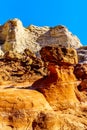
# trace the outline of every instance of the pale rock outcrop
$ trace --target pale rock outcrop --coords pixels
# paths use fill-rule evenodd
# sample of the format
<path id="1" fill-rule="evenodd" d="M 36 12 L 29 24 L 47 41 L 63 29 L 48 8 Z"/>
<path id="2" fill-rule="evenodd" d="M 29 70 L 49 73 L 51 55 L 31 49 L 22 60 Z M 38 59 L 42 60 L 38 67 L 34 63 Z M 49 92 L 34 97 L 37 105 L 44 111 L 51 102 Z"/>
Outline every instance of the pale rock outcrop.
<path id="1" fill-rule="evenodd" d="M 21 53 L 25 50 L 23 49 L 29 48 L 29 49 L 34 51 L 36 47 L 37 52 L 38 51 L 39 45 L 35 43 L 33 44 L 32 45 L 31 37 L 28 30 L 25 28 L 23 26 L 21 21 L 17 19 L 13 19 L 15 20 L 9 20 L 8 22 L 4 24 L 0 33 L 0 41 L 4 41 L 4 45 L 3 43 L 1 47 L 4 52 L 7 51 L 11 50 L 16 51 L 20 53 L 21 51 Z"/>
<path id="2" fill-rule="evenodd" d="M 36 39 L 36 40 L 40 45 L 40 46 L 44 47 L 42 46 L 52 45 L 50 46 L 54 45 L 56 46 L 71 47 L 77 48 L 81 46 L 82 46 L 82 45 L 79 40 L 76 36 L 72 35 L 72 33 L 68 31 L 68 30 L 65 26 L 61 25 L 53 27 L 46 27 L 48 26 L 44 27 L 40 27 L 32 25 L 27 28 L 29 29 L 31 34 L 32 34 L 34 39 Z"/>
<path id="3" fill-rule="evenodd" d="M 8 22 L 1 26 L 0 27 L 0 55 L 3 55 L 3 53 L 10 50 L 15 51 L 19 53 L 23 53 L 23 51 L 27 48 L 34 52 L 35 53 L 39 51 L 42 46 L 50 45 L 54 44 L 58 46 L 71 47 L 77 48 L 81 46 L 82 46 L 79 40 L 76 36 L 72 35 L 72 33 L 68 31 L 68 29 L 62 25 L 51 28 L 49 27 L 40 27 L 32 25 L 31 25 L 27 28 L 23 27 L 22 23 L 21 21 L 17 19 L 12 19 L 14 20 L 9 20 Z"/>

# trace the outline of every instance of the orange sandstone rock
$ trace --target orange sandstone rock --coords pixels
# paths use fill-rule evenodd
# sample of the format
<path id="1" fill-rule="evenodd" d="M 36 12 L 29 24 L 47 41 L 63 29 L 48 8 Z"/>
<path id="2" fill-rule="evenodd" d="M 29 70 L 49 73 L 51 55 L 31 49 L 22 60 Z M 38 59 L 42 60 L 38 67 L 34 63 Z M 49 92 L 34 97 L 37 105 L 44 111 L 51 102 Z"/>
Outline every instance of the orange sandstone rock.
<path id="1" fill-rule="evenodd" d="M 71 107 L 75 104 L 79 102 L 76 96 L 75 91 L 76 88 L 79 83 L 75 77 L 75 75 L 73 73 L 73 68 L 72 66 L 66 67 L 68 66 L 60 66 L 62 67 L 54 65 L 49 65 L 48 67 L 50 71 L 48 76 L 45 78 L 43 78 L 37 81 L 33 84 L 33 88 L 37 90 L 42 93 L 43 93 L 43 94 L 47 100 L 54 110 L 63 109 L 68 109 L 66 108 Z"/>
<path id="2" fill-rule="evenodd" d="M 0 129 L 6 130 L 6 129 L 8 130 L 13 129 L 17 129 L 15 128 L 22 130 L 27 129 L 32 130 L 32 123 L 34 119 L 35 119 L 37 115 L 43 111 L 43 113 L 48 110 L 50 111 L 48 112 L 52 111 L 52 109 L 42 94 L 36 91 L 32 90 L 27 90 L 21 89 L 23 90 L 11 89 L 8 89 L 4 90 L 0 90 Z"/>

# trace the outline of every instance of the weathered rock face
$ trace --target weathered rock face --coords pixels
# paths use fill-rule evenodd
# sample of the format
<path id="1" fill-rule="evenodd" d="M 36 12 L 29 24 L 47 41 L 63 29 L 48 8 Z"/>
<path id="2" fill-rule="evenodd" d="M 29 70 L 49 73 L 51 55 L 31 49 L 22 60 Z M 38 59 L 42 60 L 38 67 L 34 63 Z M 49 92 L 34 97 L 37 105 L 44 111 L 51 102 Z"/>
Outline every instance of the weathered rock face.
<path id="1" fill-rule="evenodd" d="M 10 20 L 2 26 L 0 26 L 0 55 L 3 55 L 4 52 L 11 50 L 21 53 L 27 48 L 29 48 L 31 51 L 35 52 L 39 51 L 42 46 L 50 45 L 54 44 L 56 45 L 60 45 L 66 47 L 72 47 L 77 48 L 81 46 L 82 46 L 79 40 L 76 36 L 74 36 L 70 33 L 66 27 L 62 26 L 57 26 L 53 28 L 47 27 L 40 27 L 34 26 L 32 25 L 27 28 L 24 28 L 20 20 L 16 19 L 12 19 L 14 20 Z"/>
<path id="2" fill-rule="evenodd" d="M 73 104 L 78 102 L 78 100 L 75 93 L 75 88 L 78 84 L 78 83 L 73 73 L 74 68 L 73 67 L 68 65 L 71 64 L 77 63 L 77 56 L 75 52 L 75 50 L 67 48 L 64 49 L 65 48 L 49 47 L 45 47 L 41 49 L 41 56 L 44 61 L 47 61 L 49 65 L 48 64 L 48 69 L 49 73 L 47 77 L 39 80 L 34 83 L 33 86 L 36 90 L 40 91 L 45 96 L 47 100 L 53 108 L 55 110 L 62 109 L 66 109 L 67 107 L 71 107 L 72 105 Z M 63 49 L 65 50 L 65 53 L 63 53 Z M 60 65 L 62 66 L 58 66 L 58 64 Z M 75 55 L 72 55 L 73 53 Z M 71 53 L 72 50 L 72 54 Z M 46 54 L 48 55 L 45 55 Z"/>
<path id="3" fill-rule="evenodd" d="M 23 54 L 20 54 L 16 52 L 11 51 L 7 52 L 6 52 L 4 56 L 0 58 L 0 86 L 1 84 L 0 88 L 3 85 L 4 88 L 6 84 L 6 87 L 10 85 L 11 86 L 29 86 L 37 79 L 42 77 L 45 73 L 43 69 L 44 67 L 43 68 L 43 63 L 41 59 L 37 58 L 30 50 L 26 49 L 25 49 Z"/>

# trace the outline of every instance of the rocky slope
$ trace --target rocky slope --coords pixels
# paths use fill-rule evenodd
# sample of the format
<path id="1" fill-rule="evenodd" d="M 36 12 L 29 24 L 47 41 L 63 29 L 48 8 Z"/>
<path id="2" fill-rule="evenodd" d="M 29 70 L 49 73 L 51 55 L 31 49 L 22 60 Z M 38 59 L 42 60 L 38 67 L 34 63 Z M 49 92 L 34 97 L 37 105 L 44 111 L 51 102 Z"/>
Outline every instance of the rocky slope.
<path id="1" fill-rule="evenodd" d="M 21 53 L 27 48 L 34 52 L 35 52 L 39 51 L 41 47 L 47 45 L 51 45 L 53 44 L 68 47 L 72 47 L 77 48 L 81 46 L 82 46 L 79 40 L 76 36 L 72 35 L 72 33 L 68 31 L 68 29 L 66 27 L 62 26 L 57 26 L 52 28 L 48 27 L 39 27 L 32 25 L 26 28 L 24 27 L 23 26 L 21 21 L 17 19 L 12 19 L 14 20 L 10 20 L 4 24 L 5 25 L 0 26 L 0 54 L 3 55 L 3 53 L 9 50 L 12 50 Z"/>
<path id="2" fill-rule="evenodd" d="M 2 26 L 0 26 L 0 130 L 87 130 L 87 89 L 86 85 L 87 79 L 87 65 L 78 63 L 78 58 L 77 51 L 73 48 L 77 48 L 81 46 L 81 44 L 78 39 L 74 36 L 63 26 L 58 26 L 53 28 L 45 27 L 37 27 L 32 25 L 27 28 L 24 28 L 20 20 L 15 19 L 9 21 Z M 34 54 L 39 52 L 39 57 Z M 78 50 L 82 48 L 76 49 Z"/>

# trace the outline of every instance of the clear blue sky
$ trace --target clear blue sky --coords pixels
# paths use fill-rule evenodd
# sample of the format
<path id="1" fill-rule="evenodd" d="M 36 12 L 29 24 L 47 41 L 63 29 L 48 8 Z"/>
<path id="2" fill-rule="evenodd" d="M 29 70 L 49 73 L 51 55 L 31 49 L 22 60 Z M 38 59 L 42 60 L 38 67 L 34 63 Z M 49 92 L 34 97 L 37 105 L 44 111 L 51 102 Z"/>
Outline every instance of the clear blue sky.
<path id="1" fill-rule="evenodd" d="M 1 0 L 0 3 L 1 3 L 0 10 L 0 24 L 4 24 L 8 19 L 17 18 L 21 19 L 24 25 L 24 26 L 28 26 L 28 25 L 32 24 L 40 26 L 55 26 L 61 24 L 67 26 L 70 31 L 74 34 L 75 34 L 80 38 L 81 42 L 85 45 L 87 45 L 87 0 Z"/>

